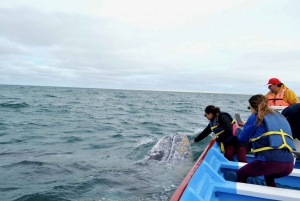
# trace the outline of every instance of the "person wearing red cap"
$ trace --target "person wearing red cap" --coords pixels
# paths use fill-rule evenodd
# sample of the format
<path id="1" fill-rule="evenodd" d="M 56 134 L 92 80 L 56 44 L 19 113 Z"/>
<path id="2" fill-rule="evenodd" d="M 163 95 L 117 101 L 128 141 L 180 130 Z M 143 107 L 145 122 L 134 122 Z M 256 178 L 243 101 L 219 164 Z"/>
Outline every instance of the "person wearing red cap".
<path id="1" fill-rule="evenodd" d="M 268 99 L 268 104 L 271 106 L 288 106 L 292 104 L 299 103 L 299 100 L 295 92 L 288 88 L 277 78 L 270 78 L 267 84 L 270 91 L 266 94 L 266 98 Z"/>

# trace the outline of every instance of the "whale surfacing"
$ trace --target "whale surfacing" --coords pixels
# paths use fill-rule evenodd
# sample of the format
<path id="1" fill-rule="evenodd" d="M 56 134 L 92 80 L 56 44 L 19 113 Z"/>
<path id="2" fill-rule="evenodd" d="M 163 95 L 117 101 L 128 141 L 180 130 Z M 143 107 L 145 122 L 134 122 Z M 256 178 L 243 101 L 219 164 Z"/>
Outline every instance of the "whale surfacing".
<path id="1" fill-rule="evenodd" d="M 191 153 L 191 149 L 189 141 L 186 135 L 182 133 L 178 133 L 172 136 L 168 136 L 164 137 L 158 141 L 152 149 L 151 148 L 149 160 L 170 161 L 177 161 L 184 160 L 188 159 L 192 157 Z"/>

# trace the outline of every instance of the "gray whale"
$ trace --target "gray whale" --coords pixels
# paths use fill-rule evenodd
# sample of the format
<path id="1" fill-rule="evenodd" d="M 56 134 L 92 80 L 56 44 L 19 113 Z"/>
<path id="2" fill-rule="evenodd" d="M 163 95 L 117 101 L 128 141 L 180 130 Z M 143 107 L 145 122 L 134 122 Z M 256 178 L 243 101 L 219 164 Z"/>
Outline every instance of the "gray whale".
<path id="1" fill-rule="evenodd" d="M 188 139 L 186 135 L 182 133 L 178 133 L 172 136 L 168 136 L 164 137 L 157 142 L 150 151 L 150 153 L 149 160 L 170 161 L 178 161 L 190 159 L 192 157 L 190 144 Z"/>

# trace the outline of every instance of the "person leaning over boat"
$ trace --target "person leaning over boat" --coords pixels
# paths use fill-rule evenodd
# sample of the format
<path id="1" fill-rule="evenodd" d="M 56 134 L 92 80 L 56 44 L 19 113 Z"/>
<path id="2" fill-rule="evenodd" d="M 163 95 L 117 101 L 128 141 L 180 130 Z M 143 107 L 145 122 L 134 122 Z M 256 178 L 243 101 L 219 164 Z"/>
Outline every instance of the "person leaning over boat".
<path id="1" fill-rule="evenodd" d="M 274 110 L 268 105 L 268 101 L 264 95 L 259 94 L 252 96 L 249 100 L 251 113 L 246 123 L 242 122 L 243 126 L 242 129 L 237 128 L 236 132 L 239 141 L 244 142 L 250 141 L 252 144 L 252 152 L 254 152 L 256 160 L 252 161 L 241 168 L 237 171 L 237 181 L 240 182 L 247 183 L 247 177 L 264 176 L 267 186 L 277 187 L 274 179 L 286 176 L 292 172 L 294 165 L 294 158 L 291 152 L 295 147 L 292 137 L 291 129 L 286 119 L 278 112 Z"/>
<path id="2" fill-rule="evenodd" d="M 288 88 L 277 78 L 270 78 L 267 84 L 270 91 L 266 94 L 266 98 L 268 99 L 268 104 L 271 106 L 288 106 L 295 103 L 299 103 L 299 100 L 295 92 Z"/>
<path id="3" fill-rule="evenodd" d="M 216 134 L 216 141 L 223 143 L 224 149 L 224 155 L 228 160 L 233 161 L 235 161 L 233 157 L 236 151 L 237 155 L 238 161 L 243 162 L 247 162 L 246 159 L 247 148 L 248 142 L 239 144 L 237 138 L 233 133 L 233 124 L 236 124 L 235 123 L 232 117 L 228 113 L 220 111 L 220 108 L 213 106 L 215 105 L 210 105 L 205 108 L 205 112 L 204 116 L 209 120 L 209 124 L 208 125 L 195 139 L 191 140 L 191 143 L 198 142 L 202 140 L 208 136 L 212 131 Z"/>

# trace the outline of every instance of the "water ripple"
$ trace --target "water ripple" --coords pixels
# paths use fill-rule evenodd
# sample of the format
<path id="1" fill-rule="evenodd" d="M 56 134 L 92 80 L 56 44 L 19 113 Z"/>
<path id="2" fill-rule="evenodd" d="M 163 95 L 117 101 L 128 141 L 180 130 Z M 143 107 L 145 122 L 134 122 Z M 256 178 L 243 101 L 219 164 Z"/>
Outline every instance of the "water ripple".
<path id="1" fill-rule="evenodd" d="M 0 107 L 7 108 L 14 108 L 14 109 L 18 108 L 22 108 L 29 107 L 30 105 L 26 103 L 20 103 L 9 102 L 5 103 L 0 103 Z"/>

